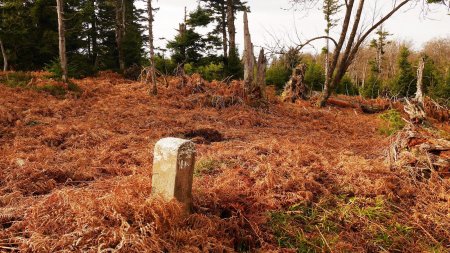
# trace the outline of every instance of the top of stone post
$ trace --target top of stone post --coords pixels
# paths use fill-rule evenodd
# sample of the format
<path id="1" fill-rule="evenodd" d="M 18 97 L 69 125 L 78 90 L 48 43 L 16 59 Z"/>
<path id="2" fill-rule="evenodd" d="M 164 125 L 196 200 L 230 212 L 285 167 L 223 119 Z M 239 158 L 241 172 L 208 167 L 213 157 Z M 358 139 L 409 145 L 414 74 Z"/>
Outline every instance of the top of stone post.
<path id="1" fill-rule="evenodd" d="M 155 147 L 156 147 L 160 150 L 164 150 L 164 152 L 175 152 L 179 151 L 180 148 L 187 145 L 187 149 L 192 151 L 195 152 L 195 146 L 192 141 L 178 138 L 168 137 L 169 138 L 164 138 L 159 140 L 156 144 Z M 158 161 L 165 158 L 161 156 L 165 155 L 161 152 L 155 152 L 154 157 L 154 161 Z"/>
<path id="2" fill-rule="evenodd" d="M 185 144 L 191 141 L 190 140 L 180 139 L 181 138 L 167 137 L 169 138 L 164 138 L 159 140 L 156 144 L 157 145 L 158 145 L 165 148 L 166 149 L 176 150 L 184 144 Z"/>

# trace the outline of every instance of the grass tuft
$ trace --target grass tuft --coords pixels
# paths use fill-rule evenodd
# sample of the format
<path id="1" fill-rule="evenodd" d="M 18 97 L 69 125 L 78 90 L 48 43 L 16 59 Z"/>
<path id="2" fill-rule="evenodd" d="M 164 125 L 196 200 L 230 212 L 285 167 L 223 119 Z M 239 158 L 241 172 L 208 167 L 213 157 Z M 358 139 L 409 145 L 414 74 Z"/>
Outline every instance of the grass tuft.
<path id="1" fill-rule="evenodd" d="M 400 113 L 396 110 L 391 110 L 387 111 L 379 116 L 383 120 L 383 124 L 379 129 L 380 133 L 390 136 L 394 134 L 404 128 L 405 124 L 405 123 L 402 118 Z"/>

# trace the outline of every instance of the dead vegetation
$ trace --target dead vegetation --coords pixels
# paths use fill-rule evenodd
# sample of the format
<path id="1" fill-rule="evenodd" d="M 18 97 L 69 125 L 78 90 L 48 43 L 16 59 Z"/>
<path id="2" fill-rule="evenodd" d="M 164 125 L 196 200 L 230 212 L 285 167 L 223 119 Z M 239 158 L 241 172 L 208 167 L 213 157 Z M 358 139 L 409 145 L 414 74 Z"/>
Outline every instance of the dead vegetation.
<path id="1" fill-rule="evenodd" d="M 407 170 L 390 168 L 387 153 L 391 141 L 378 130 L 384 121 L 376 115 L 366 114 L 354 108 L 328 108 L 318 109 L 303 101 L 293 104 L 282 104 L 269 97 L 272 102 L 267 109 L 255 109 L 245 105 L 241 83 L 204 82 L 197 76 L 187 78 L 185 83 L 174 77 L 168 77 L 168 88 L 160 87 L 158 97 L 148 96 L 148 85 L 125 80 L 112 73 L 103 73 L 98 77 L 76 81 L 83 91 L 79 96 L 60 99 L 31 89 L 0 87 L 0 251 L 43 252 L 69 251 L 84 252 L 384 252 L 446 252 L 450 244 L 450 223 L 448 215 L 450 184 L 444 170 L 430 171 L 427 180 L 418 180 Z M 158 139 L 176 134 L 197 139 L 198 158 L 194 183 L 194 213 L 184 218 L 176 203 L 166 203 L 150 198 L 151 184 L 152 148 Z M 448 136 L 448 125 L 442 122 L 436 134 Z M 408 141 L 408 148 L 423 145 L 420 141 Z M 448 161 L 448 151 L 441 150 L 439 155 Z M 436 154 L 435 149 L 425 149 L 428 154 Z M 437 165 L 430 155 L 433 168 Z"/>

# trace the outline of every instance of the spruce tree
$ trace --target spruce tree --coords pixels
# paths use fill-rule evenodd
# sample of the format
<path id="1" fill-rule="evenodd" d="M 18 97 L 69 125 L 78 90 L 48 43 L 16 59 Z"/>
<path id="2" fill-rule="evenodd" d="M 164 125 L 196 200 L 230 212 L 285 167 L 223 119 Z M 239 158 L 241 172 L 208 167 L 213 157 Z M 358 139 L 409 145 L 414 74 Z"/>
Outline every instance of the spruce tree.
<path id="1" fill-rule="evenodd" d="M 415 75 L 411 64 L 408 59 L 410 52 L 408 48 L 404 46 L 401 46 L 398 62 L 399 72 L 397 76 L 394 81 L 392 89 L 394 96 L 407 97 L 414 95 L 416 90 L 415 79 Z"/>
<path id="2" fill-rule="evenodd" d="M 187 63 L 191 64 L 195 67 L 208 64 L 212 58 L 211 55 L 214 48 L 217 48 L 217 40 L 208 36 L 203 36 L 195 30 L 200 27 L 206 27 L 212 21 L 208 11 L 200 6 L 198 6 L 196 10 L 190 13 L 185 23 L 180 24 L 178 31 L 179 32 L 174 39 L 168 42 L 167 46 L 172 52 L 172 58 L 174 62 L 180 65 Z"/>

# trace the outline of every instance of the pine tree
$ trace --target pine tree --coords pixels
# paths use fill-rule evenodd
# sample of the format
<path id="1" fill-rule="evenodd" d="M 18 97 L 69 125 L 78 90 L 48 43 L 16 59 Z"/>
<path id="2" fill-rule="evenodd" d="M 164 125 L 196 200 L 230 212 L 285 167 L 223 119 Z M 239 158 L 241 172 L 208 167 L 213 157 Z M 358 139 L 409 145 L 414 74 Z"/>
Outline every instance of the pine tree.
<path id="1" fill-rule="evenodd" d="M 245 10 L 249 11 L 249 7 L 247 6 L 247 2 L 240 0 L 200 0 L 205 4 L 204 8 L 210 12 L 215 22 L 215 29 L 210 32 L 210 36 L 219 39 L 216 34 L 221 34 L 221 46 L 223 51 L 222 60 L 225 70 L 225 75 L 233 77 L 233 79 L 243 77 L 243 67 L 241 62 L 236 44 L 235 33 L 236 35 L 235 22 L 235 17 L 237 13 Z"/>
<path id="2" fill-rule="evenodd" d="M 401 47 L 398 62 L 399 72 L 397 76 L 394 81 L 392 89 L 395 96 L 407 97 L 411 96 L 415 94 L 416 86 L 414 82 L 415 80 L 415 75 L 411 64 L 408 59 L 410 52 L 406 46 Z"/>
<path id="3" fill-rule="evenodd" d="M 377 73 L 381 74 L 382 72 L 383 55 L 385 54 L 385 46 L 389 44 L 390 43 L 387 39 L 391 34 L 383 29 L 383 26 L 380 26 L 380 27 L 376 33 L 377 36 L 378 34 L 378 39 L 373 39 L 370 44 L 371 47 L 376 49 L 376 56 L 377 54 L 375 61 L 376 65 L 375 65 Z"/>
<path id="4" fill-rule="evenodd" d="M 178 34 L 176 37 L 167 44 L 167 48 L 172 51 L 172 58 L 174 62 L 182 66 L 186 63 L 192 64 L 195 67 L 208 64 L 212 61 L 214 61 L 212 54 L 215 48 L 217 48 L 218 41 L 208 36 L 203 36 L 195 30 L 200 27 L 206 27 L 212 21 L 208 11 L 200 6 L 198 6 L 195 11 L 191 12 L 185 21 L 186 22 L 179 25 Z"/>

